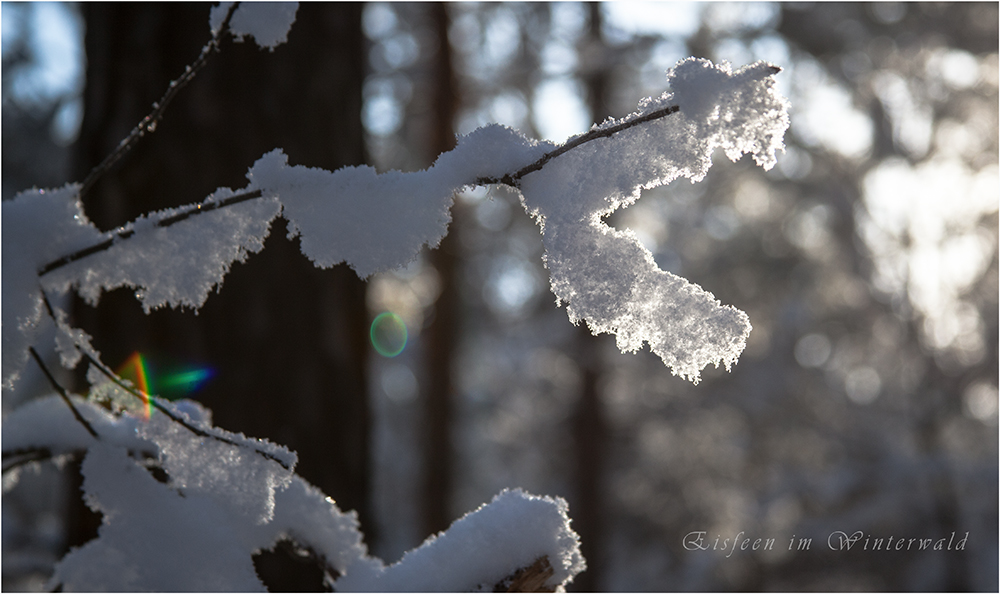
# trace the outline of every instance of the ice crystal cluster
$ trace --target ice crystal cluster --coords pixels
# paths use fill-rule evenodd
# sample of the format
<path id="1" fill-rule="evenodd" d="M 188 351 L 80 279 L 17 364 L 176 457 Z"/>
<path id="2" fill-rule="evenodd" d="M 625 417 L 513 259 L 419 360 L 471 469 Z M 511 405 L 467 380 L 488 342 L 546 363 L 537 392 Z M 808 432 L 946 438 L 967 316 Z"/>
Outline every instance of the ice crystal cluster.
<path id="1" fill-rule="evenodd" d="M 131 286 L 147 311 L 166 305 L 199 308 L 221 285 L 232 264 L 260 250 L 276 216 L 286 218 L 290 235 L 300 237 L 303 254 L 321 268 L 347 262 L 361 277 L 409 263 L 424 245 L 435 247 L 447 232 L 454 192 L 483 180 L 501 180 L 520 189 L 524 207 L 540 226 L 553 293 L 574 324 L 584 320 L 593 332 L 614 333 L 622 351 L 636 351 L 646 344 L 676 373 L 696 382 L 707 363 L 733 365 L 744 348 L 751 325 L 746 315 L 686 280 L 660 269 L 632 231 L 611 229 L 601 219 L 639 199 L 641 191 L 684 177 L 696 182 L 705 176 L 716 148 L 734 160 L 748 153 L 763 167 L 771 168 L 788 124 L 787 103 L 773 88 L 774 67 L 760 62 L 738 70 L 690 58 L 668 72 L 668 92 L 641 102 L 638 111 L 621 120 L 610 120 L 581 135 L 578 146 L 547 159 L 559 147 L 493 124 L 461 138 L 426 171 L 380 173 L 366 166 L 329 171 L 290 164 L 279 148 L 250 165 L 244 189 L 220 188 L 201 203 L 147 214 L 119 229 L 102 232 L 86 219 L 75 183 L 55 190 L 28 190 L 2 205 L 3 385 L 5 396 L 15 393 L 30 350 L 59 351 L 64 366 L 75 367 L 85 354 L 93 367 L 87 377 L 97 382 L 100 357 L 83 331 L 70 327 L 55 298 L 73 290 L 94 304 L 105 290 Z M 58 564 L 52 585 L 68 590 L 263 590 L 250 556 L 286 537 L 308 546 L 335 572 L 337 590 L 469 590 L 489 586 L 545 555 L 554 570 L 548 585 L 561 588 L 585 567 L 564 501 L 509 490 L 389 566 L 367 555 L 355 513 L 342 513 L 333 502 L 294 474 L 295 454 L 282 447 L 212 427 L 209 412 L 195 403 L 156 401 L 163 409 L 149 417 L 75 397 L 71 400 L 99 437 L 93 438 L 58 395 L 23 404 L 3 419 L 3 452 L 45 451 L 53 457 L 82 451 L 85 503 L 104 514 L 98 538 L 72 551 Z M 232 14 L 229 31 L 271 49 L 285 40 L 295 16 L 295 4 L 242 3 Z M 230 6 L 224 3 L 212 10 L 210 26 L 217 33 Z M 544 165 L 514 178 L 513 174 L 541 161 Z M 646 117 L 673 105 L 668 116 Z M 115 403 L 133 396 L 112 385 L 120 393 Z"/>

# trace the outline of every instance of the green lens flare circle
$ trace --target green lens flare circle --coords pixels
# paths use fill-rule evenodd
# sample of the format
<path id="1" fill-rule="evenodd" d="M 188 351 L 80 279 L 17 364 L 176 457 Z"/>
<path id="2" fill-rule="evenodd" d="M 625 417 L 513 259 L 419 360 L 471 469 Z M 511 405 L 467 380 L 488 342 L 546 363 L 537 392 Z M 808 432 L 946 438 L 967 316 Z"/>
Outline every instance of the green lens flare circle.
<path id="1" fill-rule="evenodd" d="M 390 312 L 384 312 L 375 317 L 371 325 L 370 338 L 374 349 L 382 356 L 391 358 L 400 354 L 406 346 L 408 335 L 406 326 L 402 319 L 397 314 Z"/>

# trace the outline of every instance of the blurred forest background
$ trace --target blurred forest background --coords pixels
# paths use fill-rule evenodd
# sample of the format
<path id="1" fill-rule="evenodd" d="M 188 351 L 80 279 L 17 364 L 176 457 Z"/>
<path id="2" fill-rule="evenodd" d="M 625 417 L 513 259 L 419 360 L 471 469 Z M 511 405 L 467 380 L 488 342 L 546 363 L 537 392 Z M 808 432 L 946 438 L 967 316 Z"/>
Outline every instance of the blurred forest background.
<path id="1" fill-rule="evenodd" d="M 263 252 L 238 265 L 199 314 L 163 310 L 146 317 L 127 290 L 106 295 L 97 309 L 75 302 L 74 316 L 112 367 L 140 352 L 156 377 L 194 366 L 214 373 L 200 390 L 176 394 L 206 403 L 219 426 L 285 444 L 300 453 L 299 473 L 359 515 L 372 553 L 389 562 L 507 486 L 566 498 L 589 565 L 572 589 L 648 591 L 747 590 L 996 590 L 998 586 L 998 7 L 997 3 L 570 3 L 303 3 L 287 43 L 271 53 L 230 40 L 171 106 L 156 131 L 84 196 L 88 217 L 105 230 L 150 210 L 200 201 L 219 186 L 244 187 L 246 169 L 267 150 L 282 146 L 293 164 L 331 168 L 368 162 L 380 170 L 425 168 L 461 134 L 493 121 L 557 143 L 606 118 L 630 114 L 640 98 L 664 91 L 666 69 L 688 55 L 741 65 L 763 58 L 783 67 L 776 84 L 793 104 L 785 152 L 771 172 L 722 157 L 699 185 L 683 180 L 651 192 L 609 222 L 635 230 L 662 268 L 681 275 L 749 314 L 754 330 L 734 371 L 707 370 L 698 386 L 675 377 L 651 353 L 620 354 L 610 336 L 593 337 L 553 304 L 538 231 L 506 187 L 476 188 L 458 196 L 447 238 L 408 267 L 361 282 L 347 267 L 315 270 L 277 222 Z M 207 4 L 2 3 L 2 195 L 82 179 L 143 116 L 209 39 Z M 3 590 L 39 589 L 63 551 L 92 537 L 98 520 L 78 502 L 79 474 L 73 464 L 31 472 L 3 496 Z M 893 539 L 969 537 L 962 551 L 831 550 L 827 538 L 837 531 Z M 398 313 L 409 327 L 409 342 L 400 356 L 383 358 L 369 344 L 368 324 L 384 310 Z M 318 587 L 281 550 L 258 557 L 258 569 L 274 589 Z M 773 551 L 686 550 L 682 542 L 691 531 L 704 531 L 707 544 L 738 536 L 775 539 Z M 36 376 L 35 388 L 4 395 L 4 412 L 47 388 Z"/>

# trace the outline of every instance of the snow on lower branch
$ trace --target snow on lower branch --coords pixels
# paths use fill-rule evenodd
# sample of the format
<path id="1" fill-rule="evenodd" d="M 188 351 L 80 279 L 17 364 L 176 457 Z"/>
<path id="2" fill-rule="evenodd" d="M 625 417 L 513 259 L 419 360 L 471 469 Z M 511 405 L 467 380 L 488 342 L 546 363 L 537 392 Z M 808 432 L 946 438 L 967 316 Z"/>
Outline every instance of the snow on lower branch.
<path id="1" fill-rule="evenodd" d="M 389 567 L 366 553 L 356 512 L 342 513 L 331 499 L 271 459 L 258 455 L 263 451 L 294 464 L 295 454 L 265 441 L 250 439 L 198 422 L 209 414 L 195 402 L 163 403 L 201 430 L 228 439 L 232 444 L 193 433 L 159 411 L 147 420 L 130 414 L 116 415 L 86 400 L 76 399 L 76 405 L 98 432 L 97 440 L 84 431 L 58 396 L 31 401 L 3 418 L 3 449 L 6 454 L 44 449 L 52 457 L 83 453 L 84 500 L 104 517 L 97 538 L 68 553 L 57 566 L 50 585 L 68 591 L 264 591 L 253 569 L 252 555 L 288 538 L 316 551 L 340 591 L 467 591 L 487 589 L 529 567 L 545 567 L 532 575 L 535 585 L 558 590 L 585 568 L 576 533 L 569 527 L 568 506 L 563 499 L 531 496 L 519 490 L 502 492 L 492 502 L 456 521 L 446 532 L 436 535 Z"/>
<path id="2" fill-rule="evenodd" d="M 377 564 L 360 564 L 335 582 L 337 591 L 430 592 L 492 590 L 493 586 L 521 569 L 531 566 L 540 558 L 546 557 L 554 571 L 545 585 L 560 590 L 585 568 L 585 561 L 580 552 L 578 535 L 569 527 L 568 506 L 564 499 L 534 496 L 519 490 L 504 490 L 487 504 L 457 520 L 444 532 L 430 537 L 419 547 L 406 553 L 399 562 L 384 568 Z"/>
<path id="3" fill-rule="evenodd" d="M 208 424 L 209 412 L 193 401 L 160 402 L 202 433 L 195 433 L 158 410 L 149 419 L 127 413 L 115 414 L 89 401 L 74 397 L 75 404 L 99 434 L 96 439 L 82 429 L 60 398 L 54 395 L 27 403 L 4 417 L 2 434 L 5 462 L 9 454 L 44 451 L 51 459 L 66 455 L 83 456 L 84 501 L 103 516 L 97 538 L 70 552 L 57 565 L 49 587 L 69 591 L 265 591 L 253 568 L 253 555 L 287 538 L 316 552 L 328 577 L 338 591 L 486 591 L 508 580 L 529 583 L 538 590 L 561 589 L 585 568 L 577 534 L 570 527 L 567 503 L 560 498 L 536 497 L 519 490 L 502 492 L 490 503 L 456 521 L 446 532 L 434 536 L 389 567 L 367 554 L 356 512 L 343 513 L 333 501 L 276 461 L 294 465 L 295 454 L 279 446 L 227 432 Z M 5 489 L 16 483 L 17 476 L 5 476 Z"/>
<path id="4" fill-rule="evenodd" d="M 255 573 L 251 555 L 245 544 L 248 525 L 244 519 L 234 514 L 225 500 L 194 490 L 180 490 L 158 481 L 125 448 L 109 443 L 100 442 L 90 448 L 82 465 L 85 499 L 90 507 L 104 515 L 98 538 L 68 553 L 56 567 L 50 587 L 60 586 L 66 591 L 266 591 Z"/>
<path id="5" fill-rule="evenodd" d="M 84 501 L 103 516 L 97 538 L 70 552 L 57 566 L 50 587 L 70 591 L 265 591 L 253 567 L 253 554 L 289 537 L 316 550 L 335 575 L 368 560 L 355 513 L 341 513 L 332 500 L 291 472 L 297 455 L 282 447 L 210 426 L 209 412 L 194 401 L 159 402 L 171 415 L 156 409 L 149 419 L 131 414 L 115 414 L 88 401 L 74 397 L 75 406 L 96 430 L 97 438 L 84 431 L 59 396 L 35 399 L 5 416 L 2 429 L 6 489 L 18 479 L 7 474 L 6 462 L 11 455 L 43 454 L 50 459 L 66 455 L 83 456 Z M 181 416 L 196 432 L 176 422 Z"/>

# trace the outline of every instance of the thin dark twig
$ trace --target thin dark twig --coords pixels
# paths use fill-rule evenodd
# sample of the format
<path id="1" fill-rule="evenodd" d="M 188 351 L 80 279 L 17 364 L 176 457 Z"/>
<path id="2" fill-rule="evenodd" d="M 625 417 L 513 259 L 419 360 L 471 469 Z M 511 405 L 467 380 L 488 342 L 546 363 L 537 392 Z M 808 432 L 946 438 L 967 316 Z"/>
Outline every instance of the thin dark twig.
<path id="1" fill-rule="evenodd" d="M 154 227 L 165 228 L 195 215 L 240 203 L 263 196 L 261 189 L 242 193 L 214 202 L 193 205 L 174 215 L 156 221 Z M 38 276 L 42 276 L 52 271 L 88 256 L 108 249 L 119 241 L 132 237 L 135 233 L 134 228 L 118 232 L 112 237 L 102 242 L 62 257 L 43 266 L 38 272 Z"/>
<path id="2" fill-rule="evenodd" d="M 545 154 L 537 160 L 512 174 L 506 174 L 498 178 L 492 177 L 482 177 L 477 179 L 476 183 L 481 185 L 502 183 L 509 186 L 518 187 L 520 179 L 528 174 L 539 170 L 551 160 L 585 143 L 600 138 L 609 137 L 616 133 L 643 123 L 664 117 L 679 111 L 679 106 L 672 105 L 620 123 L 610 127 L 594 129 L 568 142 Z"/>
<path id="3" fill-rule="evenodd" d="M 131 150 L 140 139 L 144 137 L 147 132 L 151 133 L 155 132 L 157 126 L 169 104 L 182 88 L 187 85 L 207 63 L 209 57 L 212 53 L 217 52 L 224 34 L 228 29 L 229 23 L 239 3 L 235 1 L 229 8 L 219 29 L 213 35 L 211 40 L 203 48 L 195 62 L 186 67 L 185 71 L 178 80 L 171 81 L 166 92 L 160 100 L 154 103 L 152 111 L 137 124 L 125 139 L 120 142 L 117 148 L 89 173 L 82 183 L 79 193 L 80 198 L 86 194 L 98 180 L 104 174 L 127 153 Z"/>
<path id="4" fill-rule="evenodd" d="M 53 321 L 56 321 L 56 317 L 52 306 L 44 289 L 40 289 L 44 305 L 49 316 Z"/>
<path id="5" fill-rule="evenodd" d="M 39 448 L 37 449 L 27 449 L 29 450 L 20 449 L 9 452 L 3 452 L 2 456 L 3 460 L 3 465 L 2 472 L 5 473 L 15 468 L 34 462 L 50 459 L 53 453 L 47 448 Z"/>
<path id="6" fill-rule="evenodd" d="M 72 402 L 66 390 L 56 381 L 38 354 L 34 347 L 29 347 L 29 351 L 51 384 L 56 390 L 71 410 L 74 416 L 86 429 L 94 438 L 100 440 L 99 436 L 87 420 L 81 414 Z"/>
<path id="7" fill-rule="evenodd" d="M 4 474 L 15 469 L 35 462 L 39 462 L 52 459 L 56 457 L 51 450 L 47 448 L 16 449 L 2 454 L 3 460 L 3 466 L 2 471 Z M 67 456 L 72 459 L 79 459 L 85 452 L 82 450 L 74 450 L 69 452 L 64 452 L 58 455 L 58 457 Z"/>
<path id="8" fill-rule="evenodd" d="M 593 129 L 586 133 L 579 136 L 547 153 L 537 160 L 512 174 L 506 174 L 500 177 L 484 177 L 476 179 L 476 183 L 482 185 L 499 183 L 519 188 L 519 180 L 528 174 L 539 170 L 549 161 L 583 144 L 600 138 L 609 137 L 616 133 L 643 123 L 655 120 L 678 112 L 680 108 L 676 105 L 671 105 L 642 115 L 609 127 Z M 769 67 L 770 76 L 781 72 L 781 68 L 773 65 Z"/>
<path id="9" fill-rule="evenodd" d="M 288 471 L 292 469 L 286 462 L 271 454 L 260 450 L 205 431 L 191 424 L 157 401 L 155 397 L 145 394 L 126 384 L 113 372 L 101 362 L 84 351 L 83 356 L 102 373 L 117 385 L 139 399 L 144 404 L 148 403 L 171 419 L 198 436 L 211 438 L 227 444 L 239 447 L 247 447 L 260 455 L 277 463 Z"/>
<path id="10" fill-rule="evenodd" d="M 229 206 L 247 201 L 262 196 L 262 190 L 257 190 L 241 193 L 215 202 L 198 204 L 176 214 L 158 221 L 155 226 L 165 228 L 195 215 L 213 211 L 220 208 Z"/>

